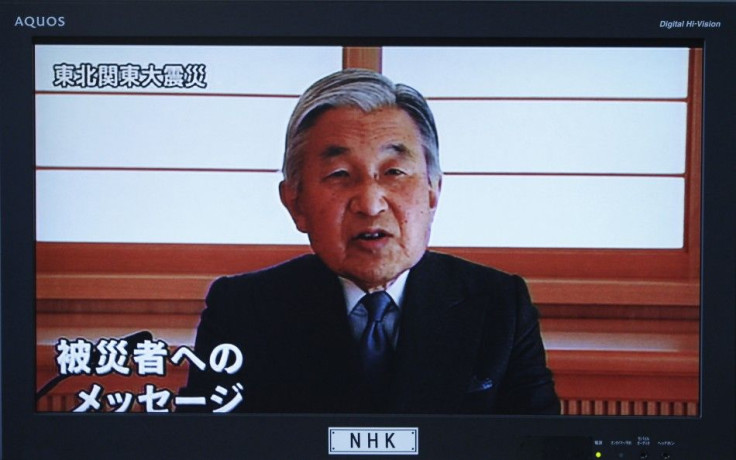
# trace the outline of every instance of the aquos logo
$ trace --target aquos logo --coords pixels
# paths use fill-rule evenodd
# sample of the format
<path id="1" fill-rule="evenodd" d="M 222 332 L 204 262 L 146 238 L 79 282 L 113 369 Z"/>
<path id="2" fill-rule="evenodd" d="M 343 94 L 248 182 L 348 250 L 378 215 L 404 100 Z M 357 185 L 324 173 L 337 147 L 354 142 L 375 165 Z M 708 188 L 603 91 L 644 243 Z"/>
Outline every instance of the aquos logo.
<path id="1" fill-rule="evenodd" d="M 34 29 L 39 28 L 44 28 L 65 27 L 65 16 L 17 16 L 14 25 L 16 27 L 25 27 Z"/>

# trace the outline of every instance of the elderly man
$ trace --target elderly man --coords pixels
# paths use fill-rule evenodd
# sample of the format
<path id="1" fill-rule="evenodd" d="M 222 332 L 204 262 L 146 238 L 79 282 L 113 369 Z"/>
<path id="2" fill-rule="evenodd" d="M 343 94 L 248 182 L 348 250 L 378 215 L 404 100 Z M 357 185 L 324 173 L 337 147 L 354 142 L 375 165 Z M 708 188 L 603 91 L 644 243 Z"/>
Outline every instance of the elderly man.
<path id="1" fill-rule="evenodd" d="M 262 271 L 217 279 L 211 287 L 198 330 L 195 348 L 198 356 L 209 356 L 212 349 L 223 342 L 237 346 L 244 354 L 244 366 L 232 375 L 192 369 L 184 394 L 211 395 L 217 385 L 227 389 L 241 383 L 243 400 L 237 409 L 250 412 L 395 413 L 559 413 L 559 406 L 540 337 L 537 316 L 522 279 L 456 258 L 427 251 L 431 226 L 440 196 L 442 180 L 438 157 L 438 139 L 433 117 L 424 98 L 415 90 L 367 70 L 345 70 L 323 78 L 308 89 L 299 100 L 288 125 L 280 197 L 299 231 L 307 234 L 314 253 Z"/>

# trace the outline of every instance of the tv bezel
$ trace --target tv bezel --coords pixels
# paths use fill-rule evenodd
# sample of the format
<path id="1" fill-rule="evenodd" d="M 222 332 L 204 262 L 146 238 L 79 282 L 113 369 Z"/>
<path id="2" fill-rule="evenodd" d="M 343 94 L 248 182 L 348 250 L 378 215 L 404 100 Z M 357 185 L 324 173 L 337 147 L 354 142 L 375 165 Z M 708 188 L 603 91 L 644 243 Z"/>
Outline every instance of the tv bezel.
<path id="1" fill-rule="evenodd" d="M 18 2 L 1 5 L 0 60 L 3 66 L 0 83 L 0 177 L 2 217 L 2 311 L 2 450 L 4 458 L 233 458 L 327 458 L 327 428 L 335 426 L 419 426 L 420 458 L 514 458 L 520 444 L 529 439 L 560 445 L 597 439 L 629 439 L 642 435 L 675 441 L 672 458 L 731 458 L 734 454 L 734 351 L 736 295 L 736 228 L 734 224 L 736 187 L 732 176 L 736 166 L 732 152 L 736 141 L 736 60 L 732 59 L 736 36 L 736 4 L 729 2 L 572 2 L 298 1 L 208 2 L 202 1 L 107 2 Z M 35 367 L 35 220 L 34 83 L 33 46 L 51 40 L 83 43 L 199 43 L 203 40 L 249 44 L 336 44 L 551 45 L 702 46 L 704 50 L 701 283 L 700 415 L 696 417 L 584 416 L 301 415 L 293 414 L 215 415 L 65 414 L 34 411 Z M 678 18 L 711 19 L 722 22 L 721 28 L 662 28 L 659 21 Z M 64 17 L 64 26 L 31 28 L 15 25 L 16 16 Z"/>

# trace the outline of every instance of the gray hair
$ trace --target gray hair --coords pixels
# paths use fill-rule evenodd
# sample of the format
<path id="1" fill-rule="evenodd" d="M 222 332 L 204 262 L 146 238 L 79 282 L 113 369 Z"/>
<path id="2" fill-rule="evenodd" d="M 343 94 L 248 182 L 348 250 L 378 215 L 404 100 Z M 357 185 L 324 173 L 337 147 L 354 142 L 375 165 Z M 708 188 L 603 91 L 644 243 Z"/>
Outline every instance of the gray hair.
<path id="1" fill-rule="evenodd" d="M 383 75 L 366 69 L 344 69 L 322 78 L 309 87 L 300 98 L 290 118 L 287 129 L 282 172 L 287 183 L 298 185 L 303 161 L 301 149 L 305 141 L 307 133 L 322 113 L 332 108 L 345 107 L 355 107 L 367 112 L 386 107 L 394 107 L 404 110 L 414 121 L 420 133 L 429 179 L 438 180 L 441 174 L 439 162 L 438 136 L 433 116 L 424 97 L 412 87 L 402 84 L 395 84 Z"/>

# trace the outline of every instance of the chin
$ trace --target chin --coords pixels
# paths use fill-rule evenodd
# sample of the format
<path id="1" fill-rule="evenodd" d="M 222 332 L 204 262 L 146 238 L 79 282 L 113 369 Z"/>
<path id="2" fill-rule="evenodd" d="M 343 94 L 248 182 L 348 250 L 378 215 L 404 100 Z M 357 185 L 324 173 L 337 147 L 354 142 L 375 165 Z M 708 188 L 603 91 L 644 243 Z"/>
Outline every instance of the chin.
<path id="1" fill-rule="evenodd" d="M 408 266 L 405 268 L 394 268 L 388 269 L 385 267 L 378 267 L 372 270 L 370 269 L 366 270 L 365 267 L 359 270 L 349 271 L 350 275 L 349 278 L 353 280 L 357 284 L 362 287 L 375 287 L 384 286 L 393 281 L 402 273 L 412 267 Z"/>
<path id="2" fill-rule="evenodd" d="M 362 288 L 373 288 L 381 286 L 384 286 L 394 278 L 380 275 L 382 274 L 360 272 L 360 273 L 351 272 L 347 277 L 352 280 L 358 285 Z"/>

